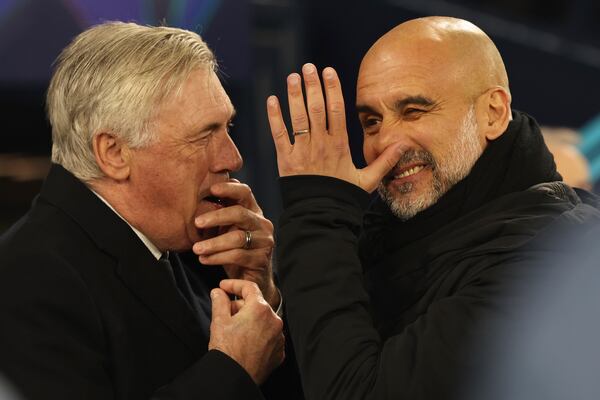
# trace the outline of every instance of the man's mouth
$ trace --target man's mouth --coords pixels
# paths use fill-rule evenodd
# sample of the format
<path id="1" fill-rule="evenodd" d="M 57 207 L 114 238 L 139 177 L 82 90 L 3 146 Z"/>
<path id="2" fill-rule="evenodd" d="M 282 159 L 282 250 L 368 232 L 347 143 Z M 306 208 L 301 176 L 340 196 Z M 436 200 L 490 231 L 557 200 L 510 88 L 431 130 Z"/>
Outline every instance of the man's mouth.
<path id="1" fill-rule="evenodd" d="M 224 202 L 222 199 L 215 196 L 208 196 L 204 198 L 203 199 L 203 200 L 214 204 L 221 207 L 224 207 Z"/>
<path id="2" fill-rule="evenodd" d="M 417 174 L 429 166 L 425 163 L 413 164 L 402 167 L 397 167 L 390 171 L 384 180 L 384 184 L 390 183 L 392 181 L 405 179 Z"/>
<path id="3" fill-rule="evenodd" d="M 416 174 L 422 170 L 427 166 L 423 165 L 417 165 L 412 167 L 411 167 L 393 175 L 393 179 L 401 179 Z"/>

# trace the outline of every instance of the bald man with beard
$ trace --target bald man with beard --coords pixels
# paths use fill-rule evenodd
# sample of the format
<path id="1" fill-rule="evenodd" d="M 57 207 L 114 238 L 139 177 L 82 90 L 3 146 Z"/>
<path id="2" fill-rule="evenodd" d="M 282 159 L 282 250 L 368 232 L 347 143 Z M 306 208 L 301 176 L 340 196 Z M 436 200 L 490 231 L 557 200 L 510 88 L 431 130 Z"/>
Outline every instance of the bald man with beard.
<path id="1" fill-rule="evenodd" d="M 560 236 L 579 231 L 600 219 L 596 198 L 586 192 L 573 189 L 562 182 L 533 117 L 511 109 L 511 97 L 505 66 L 494 44 L 484 32 L 465 20 L 443 17 L 430 17 L 404 22 L 380 38 L 365 55 L 358 75 L 356 104 L 364 134 L 364 155 L 368 165 L 364 170 L 354 167 L 348 146 L 343 98 L 339 80 L 332 67 L 322 70 L 323 88 L 315 65 L 307 64 L 287 79 L 293 139 L 291 143 L 276 96 L 267 99 L 267 110 L 277 153 L 284 207 L 278 238 L 278 269 L 289 325 L 307 399 L 458 399 L 470 376 L 482 365 L 482 356 L 473 345 L 492 334 L 489 323 L 501 321 L 527 303 L 527 296 L 513 296 L 517 287 L 525 287 L 548 272 L 544 260 L 569 250 L 560 244 Z"/>

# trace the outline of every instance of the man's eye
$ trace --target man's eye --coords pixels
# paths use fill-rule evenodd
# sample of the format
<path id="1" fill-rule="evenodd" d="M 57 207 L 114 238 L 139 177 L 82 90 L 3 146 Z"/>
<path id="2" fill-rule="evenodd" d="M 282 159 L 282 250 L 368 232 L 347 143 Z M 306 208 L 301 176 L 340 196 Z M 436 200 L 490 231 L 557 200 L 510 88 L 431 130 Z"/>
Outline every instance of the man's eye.
<path id="1" fill-rule="evenodd" d="M 416 108 L 406 108 L 404 113 L 407 115 L 413 115 L 424 112 L 425 110 L 420 109 Z"/>
<path id="2" fill-rule="evenodd" d="M 370 127 L 375 125 L 379 122 L 378 119 L 374 118 L 367 118 L 363 120 L 363 127 Z"/>

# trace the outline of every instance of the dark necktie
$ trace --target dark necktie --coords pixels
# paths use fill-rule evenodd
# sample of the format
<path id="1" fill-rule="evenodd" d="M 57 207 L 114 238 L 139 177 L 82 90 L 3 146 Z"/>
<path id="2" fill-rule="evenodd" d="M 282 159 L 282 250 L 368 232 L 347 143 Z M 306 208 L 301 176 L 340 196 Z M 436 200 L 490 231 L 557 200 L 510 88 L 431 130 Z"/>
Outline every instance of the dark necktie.
<path id="1" fill-rule="evenodd" d="M 172 252 L 167 256 L 163 255 L 159 260 L 167 269 L 171 274 L 174 282 L 180 294 L 198 320 L 204 332 L 208 335 L 210 324 L 210 304 L 208 301 L 208 288 L 200 288 L 201 291 L 207 293 L 196 293 L 193 288 L 187 273 L 177 254 Z M 199 282 L 195 282 L 197 287 Z"/>

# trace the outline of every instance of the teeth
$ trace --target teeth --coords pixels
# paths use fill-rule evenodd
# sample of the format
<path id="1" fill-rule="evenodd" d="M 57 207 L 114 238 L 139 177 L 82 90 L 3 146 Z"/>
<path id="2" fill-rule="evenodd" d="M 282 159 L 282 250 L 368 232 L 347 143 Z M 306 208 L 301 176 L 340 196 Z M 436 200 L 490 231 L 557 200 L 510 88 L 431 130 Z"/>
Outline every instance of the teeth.
<path id="1" fill-rule="evenodd" d="M 425 167 L 421 165 L 422 166 L 417 166 L 405 171 L 404 172 L 400 174 L 395 176 L 394 178 L 397 179 L 403 178 L 417 173 L 423 169 Z"/>

